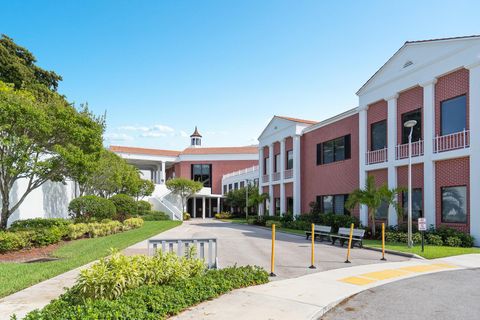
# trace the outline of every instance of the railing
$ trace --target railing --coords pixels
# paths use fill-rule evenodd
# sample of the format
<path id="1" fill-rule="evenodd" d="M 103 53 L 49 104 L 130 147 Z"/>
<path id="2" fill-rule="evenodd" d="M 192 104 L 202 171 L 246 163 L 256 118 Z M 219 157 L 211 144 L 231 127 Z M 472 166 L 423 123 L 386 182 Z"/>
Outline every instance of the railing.
<path id="1" fill-rule="evenodd" d="M 279 181 L 281 177 L 281 176 L 280 172 L 274 172 L 272 175 L 272 181 Z"/>
<path id="2" fill-rule="evenodd" d="M 469 130 L 463 130 L 463 131 L 451 134 L 440 136 L 435 137 L 433 143 L 434 153 L 436 153 L 448 151 L 458 149 L 466 148 L 470 147 L 470 137 Z"/>
<path id="3" fill-rule="evenodd" d="M 247 168 L 236 171 L 223 175 L 223 179 L 234 176 L 236 176 L 244 174 L 251 172 L 258 171 L 259 167 L 260 166 L 257 165 Z"/>
<path id="4" fill-rule="evenodd" d="M 388 148 L 383 148 L 385 149 L 381 149 L 373 151 L 367 151 L 366 154 L 366 164 L 368 165 L 378 163 L 385 162 L 388 160 L 387 153 Z"/>
<path id="5" fill-rule="evenodd" d="M 148 254 L 150 255 L 154 254 L 158 250 L 158 246 L 161 245 L 162 252 L 175 252 L 180 257 L 190 257 L 190 254 L 193 252 L 196 258 L 206 261 L 208 268 L 218 268 L 218 247 L 216 238 L 201 238 L 197 239 L 148 239 Z M 205 255 L 205 249 L 207 249 L 207 255 Z M 195 248 L 193 251 L 189 248 Z"/>
<path id="6" fill-rule="evenodd" d="M 284 173 L 284 179 L 289 179 L 293 178 L 293 169 L 287 169 L 289 170 L 285 170 Z"/>
<path id="7" fill-rule="evenodd" d="M 417 140 L 419 141 L 412 142 L 411 149 L 411 156 L 413 157 L 422 156 L 424 153 L 424 141 L 422 140 Z M 396 160 L 401 159 L 408 158 L 409 154 L 409 144 L 407 143 L 405 144 L 397 145 L 396 148 Z"/>
<path id="8" fill-rule="evenodd" d="M 264 183 L 269 182 L 269 176 L 270 175 L 266 174 L 262 176 L 262 182 Z"/>

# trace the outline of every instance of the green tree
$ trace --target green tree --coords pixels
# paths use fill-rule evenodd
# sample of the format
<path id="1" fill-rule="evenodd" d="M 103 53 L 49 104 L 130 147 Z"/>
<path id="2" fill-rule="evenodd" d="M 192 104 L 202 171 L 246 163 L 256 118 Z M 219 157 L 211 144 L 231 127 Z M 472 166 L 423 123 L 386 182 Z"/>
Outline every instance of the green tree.
<path id="1" fill-rule="evenodd" d="M 167 189 L 173 193 L 181 197 L 182 203 L 182 209 L 184 213 L 186 210 L 186 200 L 193 195 L 202 189 L 203 185 L 201 182 L 195 181 L 189 179 L 183 178 L 176 178 L 167 180 L 166 185 Z"/>
<path id="2" fill-rule="evenodd" d="M 243 187 L 238 189 L 229 191 L 225 196 L 225 203 L 229 206 L 235 209 L 240 210 L 243 212 L 246 208 L 248 211 L 247 204 L 249 208 L 257 206 L 262 203 L 268 198 L 268 194 L 264 193 L 260 194 L 258 187 L 253 185 L 248 185 L 248 204 L 246 203 L 247 199 L 247 187 Z"/>
<path id="3" fill-rule="evenodd" d="M 150 180 L 143 179 L 140 177 L 138 178 L 134 186 L 132 188 L 133 194 L 131 195 L 135 197 L 137 201 L 144 198 L 144 197 L 152 195 L 155 189 L 155 184 Z"/>
<path id="4" fill-rule="evenodd" d="M 348 209 L 352 209 L 358 205 L 366 205 L 368 208 L 368 216 L 371 221 L 371 229 L 372 235 L 375 239 L 375 226 L 376 214 L 379 207 L 384 203 L 392 205 L 396 208 L 397 214 L 401 217 L 403 213 L 402 209 L 396 200 L 396 196 L 404 189 L 400 188 L 389 189 L 387 185 L 383 185 L 379 187 L 376 187 L 374 176 L 367 176 L 366 183 L 364 189 L 356 189 L 350 194 L 345 205 Z"/>
<path id="5" fill-rule="evenodd" d="M 2 206 L 0 227 L 5 229 L 9 217 L 23 202 L 30 193 L 47 181 L 62 182 L 71 175 L 73 171 L 82 169 L 87 166 L 87 159 L 98 154 L 102 148 L 102 142 L 103 124 L 99 119 L 95 119 L 88 111 L 78 111 L 57 94 L 53 95 L 46 101 L 39 100 L 31 92 L 24 90 L 15 90 L 13 86 L 0 81 L 0 191 L 2 199 Z M 15 182 L 21 179 L 27 179 L 27 186 L 12 204 L 10 195 Z"/>
<path id="6" fill-rule="evenodd" d="M 257 207 L 262 204 L 269 198 L 269 194 L 267 193 L 260 193 L 258 187 L 254 186 L 252 186 L 250 191 L 249 189 L 249 198 L 248 203 L 249 207 L 254 206 L 252 207 Z"/>

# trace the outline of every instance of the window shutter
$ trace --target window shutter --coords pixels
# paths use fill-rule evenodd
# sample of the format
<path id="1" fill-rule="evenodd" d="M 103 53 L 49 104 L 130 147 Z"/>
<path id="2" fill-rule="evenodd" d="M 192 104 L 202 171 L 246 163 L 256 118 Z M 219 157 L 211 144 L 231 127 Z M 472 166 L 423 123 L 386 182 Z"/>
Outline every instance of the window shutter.
<path id="1" fill-rule="evenodd" d="M 351 135 L 347 135 L 344 137 L 345 149 L 345 159 L 350 159 L 351 157 Z"/>
<path id="2" fill-rule="evenodd" d="M 317 165 L 321 165 L 323 163 L 322 159 L 323 161 L 322 152 L 322 148 L 323 144 L 322 143 L 318 143 L 320 144 L 317 144 L 317 156 L 316 163 Z"/>

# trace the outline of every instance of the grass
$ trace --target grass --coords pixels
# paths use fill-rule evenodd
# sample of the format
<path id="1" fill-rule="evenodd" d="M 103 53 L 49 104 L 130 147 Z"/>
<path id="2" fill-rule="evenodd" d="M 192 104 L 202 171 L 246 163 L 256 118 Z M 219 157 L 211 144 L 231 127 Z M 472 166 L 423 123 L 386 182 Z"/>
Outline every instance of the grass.
<path id="1" fill-rule="evenodd" d="M 421 252 L 421 245 L 416 245 L 412 248 L 408 248 L 405 243 L 386 243 L 386 249 L 398 251 L 408 253 L 412 253 L 423 257 L 427 259 L 431 259 L 440 258 L 459 255 L 465 254 L 480 253 L 480 248 L 474 248 L 476 247 L 468 248 L 459 247 L 437 246 L 425 245 L 424 252 Z M 364 240 L 364 245 L 370 247 L 381 248 L 381 240 Z"/>
<path id="2" fill-rule="evenodd" d="M 111 247 L 120 250 L 162 232 L 177 226 L 182 223 L 177 221 L 145 221 L 144 225 L 140 228 L 104 237 L 77 240 L 69 242 L 59 248 L 53 252 L 54 256 L 60 258 L 60 260 L 48 262 L 28 263 L 0 263 L 0 298 L 8 295 L 40 282 L 81 266 L 105 256 L 109 254 Z"/>

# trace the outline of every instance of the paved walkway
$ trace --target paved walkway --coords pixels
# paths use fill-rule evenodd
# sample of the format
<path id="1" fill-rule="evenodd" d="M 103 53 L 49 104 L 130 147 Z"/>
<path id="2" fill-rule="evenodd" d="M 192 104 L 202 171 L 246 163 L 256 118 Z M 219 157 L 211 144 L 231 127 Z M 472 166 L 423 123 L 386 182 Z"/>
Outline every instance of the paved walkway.
<path id="1" fill-rule="evenodd" d="M 231 319 L 269 320 L 312 319 L 320 319 L 326 312 L 345 299 L 362 291 L 396 281 L 438 272 L 480 267 L 480 255 L 476 254 L 433 260 L 414 260 L 399 262 L 380 263 L 373 265 L 365 265 L 331 270 L 304 276 L 298 278 L 272 282 L 264 285 L 236 290 L 217 299 L 203 303 L 184 312 L 173 318 L 177 320 L 194 319 L 203 319 L 207 320 L 218 319 L 226 320 Z"/>

